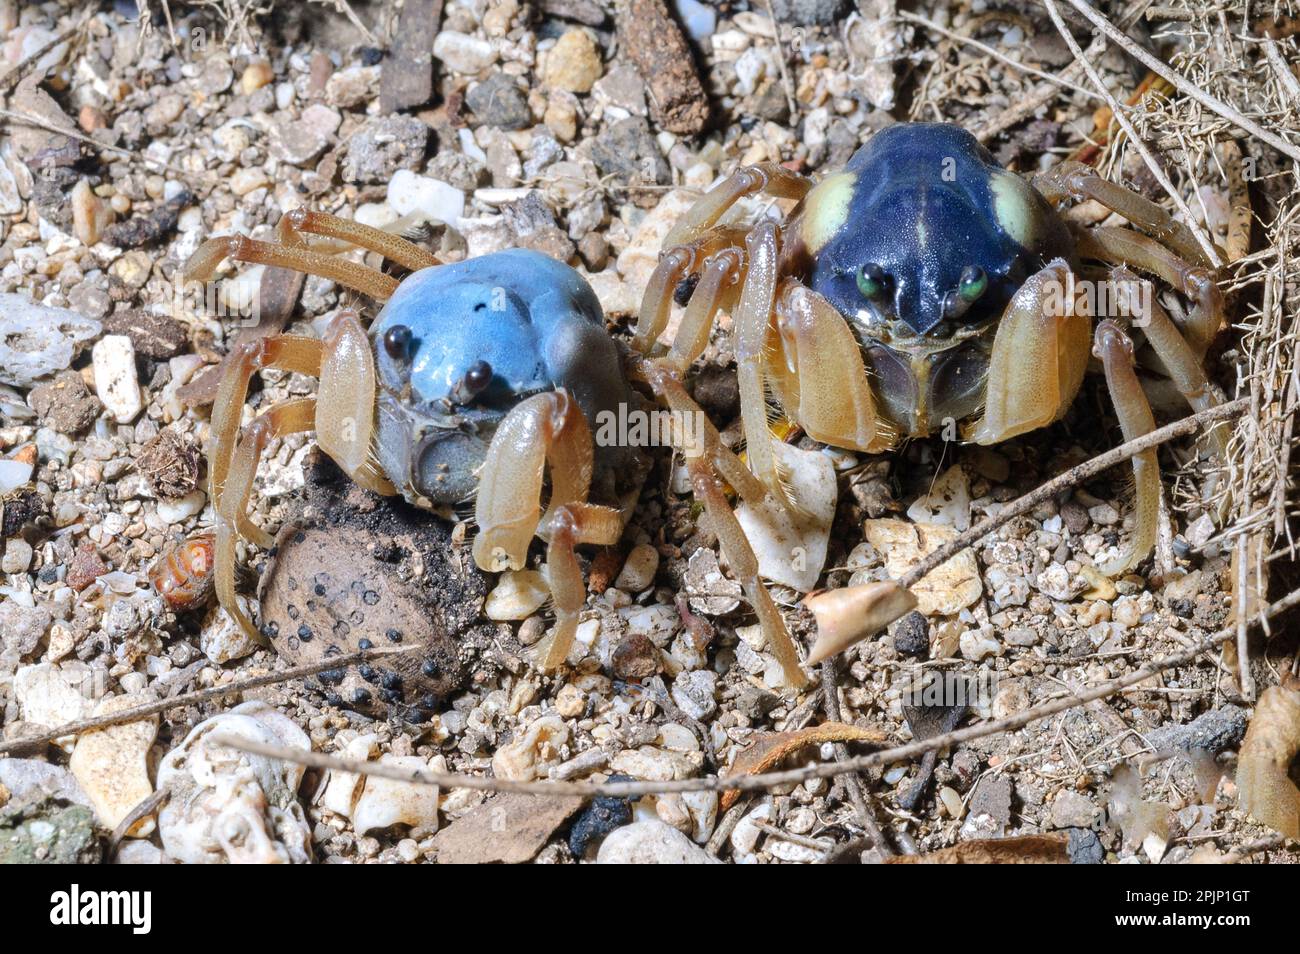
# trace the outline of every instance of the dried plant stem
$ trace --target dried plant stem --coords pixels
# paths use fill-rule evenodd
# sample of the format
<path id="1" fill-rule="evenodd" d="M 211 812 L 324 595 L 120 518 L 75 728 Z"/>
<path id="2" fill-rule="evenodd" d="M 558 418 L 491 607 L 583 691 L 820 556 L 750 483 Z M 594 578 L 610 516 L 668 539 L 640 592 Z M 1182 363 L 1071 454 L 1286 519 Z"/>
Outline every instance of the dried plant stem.
<path id="1" fill-rule="evenodd" d="M 1054 75 L 1017 61 L 1001 53 L 994 48 L 974 38 L 956 33 L 927 18 L 905 10 L 899 10 L 896 15 L 901 19 L 918 24 L 955 42 L 971 46 L 1011 67 L 1036 77 L 1060 88 L 1078 93 L 1089 99 L 1103 101 L 1103 97 L 1068 80 L 1064 74 Z"/>
<path id="2" fill-rule="evenodd" d="M 1202 424 L 1231 417 L 1247 409 L 1249 398 L 1241 398 L 1205 410 L 1181 419 L 1088 460 L 1053 478 L 1036 489 L 1012 502 L 997 513 L 984 519 L 925 557 L 896 581 L 903 587 L 910 588 L 953 556 L 992 533 L 1013 518 L 1029 511 L 1062 491 L 1085 481 L 1145 450 L 1198 430 Z"/>
<path id="3" fill-rule="evenodd" d="M 1112 114 L 1139 153 L 1154 177 L 1174 202 L 1210 263 L 1216 268 L 1221 267 L 1223 263 L 1214 244 L 1205 233 L 1181 195 L 1150 151 L 1127 115 L 1124 107 L 1107 89 L 1100 75 L 1076 41 L 1066 25 L 1054 0 L 1043 0 L 1049 14 L 1067 45 L 1093 84 L 1108 104 Z"/>
<path id="4" fill-rule="evenodd" d="M 60 738 L 107 726 L 129 722 L 181 707 L 265 686 L 283 683 L 331 669 L 385 656 L 417 651 L 418 645 L 399 648 L 377 647 L 345 655 L 331 656 L 321 661 L 187 693 L 126 709 L 75 721 L 37 735 L 23 737 L 0 743 L 0 756 L 41 745 Z"/>
<path id="5" fill-rule="evenodd" d="M 1125 675 L 1065 695 L 1001 719 L 989 720 L 933 737 L 839 761 L 817 762 L 802 767 L 758 774 L 657 781 L 608 782 L 604 783 L 512 780 L 452 773 L 405 770 L 386 763 L 347 759 L 286 747 L 269 745 L 215 732 L 209 740 L 235 749 L 311 767 L 381 777 L 399 781 L 443 787 L 552 796 L 608 796 L 625 797 L 670 792 L 739 790 L 750 791 L 862 771 L 871 767 L 904 761 L 964 742 L 1019 729 L 1031 723 L 1110 696 L 1168 670 L 1188 664 L 1234 636 L 1235 624 L 1199 640 L 1182 650 L 1155 660 Z M 1300 588 L 1262 610 L 1255 619 L 1256 623 L 1300 606 Z"/>
<path id="6" fill-rule="evenodd" d="M 1149 69 L 1169 82 L 1181 92 L 1228 121 L 1240 127 L 1294 160 L 1300 163 L 1300 149 L 1263 128 L 1230 105 L 1213 97 L 1172 69 L 1121 31 L 1103 15 L 1082 0 L 1067 0 L 1070 4 L 1102 31 L 1106 36 Z M 1056 9 L 1053 0 L 1043 0 L 1051 13 Z"/>

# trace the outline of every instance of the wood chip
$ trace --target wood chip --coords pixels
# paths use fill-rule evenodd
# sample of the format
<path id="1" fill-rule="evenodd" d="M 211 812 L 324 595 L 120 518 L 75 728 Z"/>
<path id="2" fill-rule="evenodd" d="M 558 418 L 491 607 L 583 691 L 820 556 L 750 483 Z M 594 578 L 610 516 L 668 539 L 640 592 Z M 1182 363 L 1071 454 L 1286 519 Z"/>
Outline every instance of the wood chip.
<path id="1" fill-rule="evenodd" d="M 674 133 L 690 136 L 697 134 L 708 124 L 710 113 L 709 101 L 697 68 L 694 54 L 683 32 L 663 0 L 626 0 L 618 5 L 616 16 L 620 53 L 632 61 L 649 87 L 649 100 L 654 121 L 660 127 Z"/>
<path id="2" fill-rule="evenodd" d="M 767 733 L 756 734 L 752 743 L 737 755 L 726 777 L 758 774 L 772 770 L 788 757 L 809 746 L 827 743 L 862 741 L 880 743 L 885 741 L 886 735 L 879 728 L 858 726 L 837 722 L 828 722 L 791 732 Z M 738 800 L 742 793 L 736 789 L 724 791 L 720 799 L 720 808 L 724 813 Z"/>
<path id="3" fill-rule="evenodd" d="M 969 841 L 925 854 L 893 856 L 885 860 L 885 864 L 1069 864 L 1068 836 L 1053 834 Z"/>
<path id="4" fill-rule="evenodd" d="M 581 808 L 585 800 L 582 796 L 553 797 L 511 793 L 501 793 L 483 803 L 466 815 L 455 820 L 434 837 L 433 844 L 439 864 L 524 863 L 530 861 L 565 822 Z"/>
<path id="5" fill-rule="evenodd" d="M 444 4 L 443 0 L 406 0 L 400 14 L 397 33 L 391 51 L 381 68 L 380 109 L 384 115 L 425 105 L 432 99 L 434 89 L 433 42 L 441 22 Z"/>

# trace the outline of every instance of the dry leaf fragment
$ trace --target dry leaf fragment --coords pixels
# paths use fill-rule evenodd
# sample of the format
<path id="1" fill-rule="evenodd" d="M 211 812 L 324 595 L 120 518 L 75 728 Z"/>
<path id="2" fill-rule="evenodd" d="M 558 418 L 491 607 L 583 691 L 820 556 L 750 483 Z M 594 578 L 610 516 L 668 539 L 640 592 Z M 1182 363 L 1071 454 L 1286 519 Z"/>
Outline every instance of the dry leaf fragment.
<path id="1" fill-rule="evenodd" d="M 967 841 L 926 854 L 894 856 L 885 860 L 886 864 L 1069 864 L 1068 835 L 1053 834 Z"/>
<path id="2" fill-rule="evenodd" d="M 1240 792 L 1239 807 L 1257 820 L 1289 838 L 1300 838 L 1300 791 L 1289 776 L 1289 767 L 1300 749 L 1300 680 L 1289 675 L 1282 685 L 1270 687 L 1260 697 L 1240 751 L 1237 772 L 1237 784 Z"/>
<path id="3" fill-rule="evenodd" d="M 583 796 L 545 796 L 506 792 L 489 799 L 465 815 L 453 821 L 434 836 L 433 843 L 439 864 L 522 863 L 530 861 L 562 825 L 581 808 L 585 801 Z"/>
<path id="4" fill-rule="evenodd" d="M 832 742 L 866 741 L 879 743 L 885 740 L 885 735 L 879 728 L 857 726 L 836 722 L 829 722 L 814 726 L 810 726 L 798 731 L 756 734 L 753 742 L 737 755 L 727 776 L 760 774 L 774 768 L 789 756 L 808 746 Z M 722 793 L 719 810 L 726 812 L 742 794 L 739 789 L 730 789 Z"/>
<path id="5" fill-rule="evenodd" d="M 917 604 L 916 595 L 891 580 L 818 592 L 807 597 L 805 604 L 817 621 L 818 635 L 806 661 L 813 665 L 880 631 L 915 608 Z"/>

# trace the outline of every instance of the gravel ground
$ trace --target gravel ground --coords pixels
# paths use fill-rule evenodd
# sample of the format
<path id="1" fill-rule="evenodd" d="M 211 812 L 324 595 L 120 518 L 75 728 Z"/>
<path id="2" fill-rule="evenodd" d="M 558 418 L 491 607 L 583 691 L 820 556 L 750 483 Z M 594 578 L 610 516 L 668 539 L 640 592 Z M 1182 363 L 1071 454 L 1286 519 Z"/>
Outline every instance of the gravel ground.
<path id="1" fill-rule="evenodd" d="M 406 0 L 410 20 L 395 5 L 353 3 L 358 25 L 326 5 L 281 3 L 272 15 L 230 21 L 177 1 L 145 31 L 128 3 L 110 9 L 0 1 L 0 80 L 9 111 L 43 120 L 0 125 L 0 487 L 3 491 L 0 716 L 5 743 L 87 716 L 322 659 L 323 643 L 297 639 L 293 591 L 314 585 L 337 621 L 378 601 L 387 615 L 337 637 L 345 649 L 416 639 L 439 655 L 414 705 L 385 698 L 386 665 L 353 667 L 169 710 L 160 716 L 12 753 L 0 770 L 0 858 L 369 862 L 674 859 L 769 863 L 881 856 L 862 847 L 864 821 L 846 777 L 787 785 L 722 808 L 715 792 L 582 802 L 432 789 L 257 761 L 232 794 L 266 838 L 213 839 L 213 825 L 229 809 L 189 771 L 212 753 L 195 727 L 216 714 L 247 737 L 343 756 L 516 779 L 680 779 L 725 770 L 751 742 L 833 720 L 872 730 L 888 745 L 931 734 L 953 713 L 904 709 L 904 686 L 920 672 L 957 672 L 981 681 L 972 717 L 1000 717 L 1126 672 L 1228 624 L 1228 558 L 1200 501 L 1202 463 L 1186 441 L 1162 450 L 1170 518 L 1155 556 L 1114 582 L 1092 569 L 1124 542 L 1130 506 L 1127 470 L 1117 470 L 1016 519 L 944 568 L 918 613 L 841 656 L 835 720 L 815 692 L 790 690 L 683 488 L 679 461 L 655 459 L 622 543 L 582 558 L 592 587 L 569 672 L 543 677 L 526 656 L 550 624 L 539 543 L 527 571 L 492 579 L 472 568 L 469 513 L 432 515 L 349 488 L 307 435 L 275 441 L 264 456 L 252 502 L 253 521 L 282 537 L 276 558 L 240 543 L 240 562 L 261 578 L 264 618 L 278 621 L 273 647 L 247 640 L 212 603 L 179 612 L 150 585 L 149 568 L 177 542 L 214 526 L 203 467 L 214 367 L 246 325 L 240 310 L 260 288 L 263 324 L 315 335 L 342 306 L 374 307 L 325 279 L 307 278 L 293 310 L 267 307 L 280 275 L 231 269 L 212 308 L 176 308 L 177 271 L 203 238 L 238 232 L 269 239 L 281 214 L 302 204 L 382 226 L 408 213 L 435 222 L 421 236 L 449 260 L 521 245 L 564 259 L 584 272 L 623 339 L 667 229 L 703 189 L 739 164 L 773 160 L 813 174 L 837 169 L 871 133 L 898 119 L 942 119 L 980 130 L 1026 98 L 1040 80 L 891 12 L 887 0 L 778 0 L 779 42 L 765 3 L 676 3 L 693 56 L 674 58 L 653 1 L 623 9 L 595 0 Z M 1207 657 L 1103 701 L 915 761 L 862 773 L 868 808 L 896 852 L 928 852 L 974 839 L 1068 831 L 1073 861 L 1177 863 L 1258 842 L 1271 832 L 1237 810 L 1232 768 L 1250 710 L 1233 677 Z M 1117 443 L 1118 430 L 1102 389 L 1091 382 L 1060 424 L 988 450 L 927 439 L 880 457 L 833 452 L 840 492 L 822 587 L 876 580 L 1060 471 Z M 975 4 L 923 3 L 916 12 L 1014 59 L 1056 74 L 1072 59 L 1042 10 Z M 1021 172 L 1047 166 L 1092 134 L 1094 103 L 1066 92 L 988 143 Z M 694 374 L 693 391 L 731 444 L 740 439 L 732 338 L 724 320 Z M 244 417 L 316 387 L 299 374 L 265 372 Z M 793 590 L 774 588 L 797 634 L 812 625 Z M 1135 86 L 1129 66 L 1113 53 L 1100 61 L 1107 74 Z M 171 797 L 139 820 L 128 813 L 157 788 Z M 1161 806 L 1152 824 L 1120 824 L 1146 802 Z M 1272 844 L 1256 858 L 1295 862 L 1297 854 Z M 834 756 L 829 740 L 804 748 L 802 758 Z M 53 841 L 35 834 L 40 819 L 58 821 Z M 1232 381 L 1231 351 L 1211 369 Z"/>

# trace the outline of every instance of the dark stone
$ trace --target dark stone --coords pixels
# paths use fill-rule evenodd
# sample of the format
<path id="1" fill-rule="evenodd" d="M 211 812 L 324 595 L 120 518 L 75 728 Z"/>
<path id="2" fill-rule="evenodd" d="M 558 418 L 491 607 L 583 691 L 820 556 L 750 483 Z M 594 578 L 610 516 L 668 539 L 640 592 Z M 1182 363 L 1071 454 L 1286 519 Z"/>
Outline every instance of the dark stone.
<path id="1" fill-rule="evenodd" d="M 902 655 L 923 659 L 928 658 L 930 641 L 929 626 L 924 616 L 916 611 L 912 611 L 895 623 L 893 629 L 894 648 Z"/>
<path id="2" fill-rule="evenodd" d="M 508 130 L 524 129 L 534 124 L 526 95 L 510 76 L 496 72 L 471 88 L 466 95 L 466 102 L 479 120 L 489 125 Z"/>
<path id="3" fill-rule="evenodd" d="M 399 16 L 398 27 L 390 54 L 381 67 L 380 100 L 380 113 L 387 114 L 421 106 L 429 102 L 434 92 L 434 72 L 432 47 L 442 19 L 444 0 L 406 0 Z"/>
<path id="4" fill-rule="evenodd" d="M 970 816 L 985 814 L 991 817 L 998 826 L 1005 829 L 1010 823 L 1013 786 L 1010 777 L 1003 775 L 999 776 L 987 775 L 977 784 L 970 798 L 969 811 Z"/>
<path id="5" fill-rule="evenodd" d="M 613 672 L 617 678 L 627 680 L 647 679 L 655 675 L 659 670 L 659 660 L 658 651 L 653 642 L 643 634 L 632 634 L 623 638 L 614 651 L 612 661 Z"/>
<path id="6" fill-rule="evenodd" d="M 124 335 L 130 338 L 137 354 L 156 360 L 166 360 L 179 354 L 188 347 L 188 336 L 185 325 L 169 316 L 156 314 L 140 309 L 130 309 L 109 314 L 103 321 L 104 334 Z"/>
<path id="7" fill-rule="evenodd" d="M 1105 857 L 1105 851 L 1095 831 L 1083 828 L 1072 828 L 1066 830 L 1068 834 L 1068 840 L 1067 851 L 1072 864 L 1101 864 Z"/>
<path id="8" fill-rule="evenodd" d="M 628 799 L 613 797 L 597 797 L 576 818 L 570 831 L 568 843 L 571 854 L 576 859 L 582 859 L 590 848 L 616 829 L 630 823 L 632 819 L 631 803 Z M 629 776 L 613 775 L 609 781 L 630 781 Z"/>
<path id="9" fill-rule="evenodd" d="M 614 123 L 605 129 L 587 146 L 592 160 L 602 175 L 610 175 L 623 184 L 667 184 L 671 178 L 670 169 L 660 150 L 648 123 L 643 118 L 631 116 Z"/>

